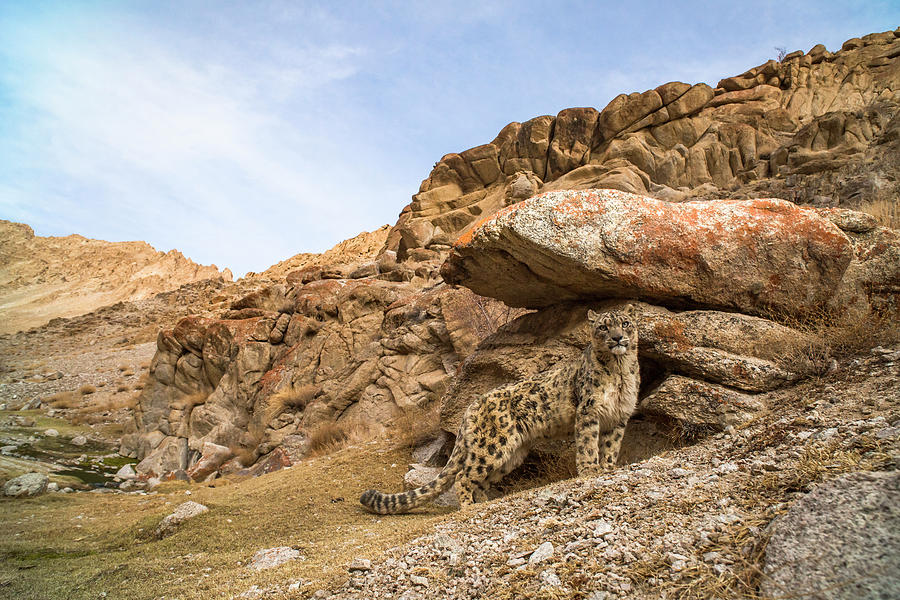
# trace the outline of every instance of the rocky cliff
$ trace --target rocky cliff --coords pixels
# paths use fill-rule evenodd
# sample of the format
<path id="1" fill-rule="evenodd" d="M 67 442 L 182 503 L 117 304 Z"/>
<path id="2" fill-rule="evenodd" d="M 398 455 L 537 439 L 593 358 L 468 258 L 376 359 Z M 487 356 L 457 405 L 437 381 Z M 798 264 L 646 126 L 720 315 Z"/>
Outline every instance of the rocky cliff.
<path id="1" fill-rule="evenodd" d="M 145 242 L 109 242 L 85 238 L 79 235 L 60 237 L 39 237 L 27 225 L 0 220 L 0 333 L 10 333 L 44 324 L 54 318 L 80 315 L 117 302 L 141 300 L 163 292 L 176 289 L 183 284 L 208 279 L 223 278 L 230 282 L 232 274 L 226 269 L 220 272 L 216 266 L 199 266 L 176 250 L 165 253 L 157 251 Z"/>
<path id="2" fill-rule="evenodd" d="M 186 473 L 196 479 L 212 477 L 267 455 L 267 464 L 284 464 L 302 454 L 307 432 L 322 422 L 362 420 L 384 424 L 402 412 L 442 402 L 442 427 L 452 432 L 461 410 L 480 392 L 569 358 L 585 343 L 584 316 L 587 306 L 624 297 L 643 299 L 641 358 L 644 375 L 641 411 L 645 417 L 713 431 L 743 421 L 766 409 L 764 394 L 828 366 L 802 352 L 777 352 L 773 338 L 816 347 L 802 324 L 826 314 L 865 314 L 896 309 L 900 255 L 897 233 L 853 208 L 897 207 L 900 139 L 900 30 L 850 40 L 835 54 L 817 46 L 720 81 L 716 88 L 673 82 L 645 92 L 618 96 L 605 109 L 575 108 L 506 126 L 493 142 L 442 158 L 388 233 L 381 251 L 342 257 L 338 264 L 279 265 L 285 279 L 236 301 L 214 318 L 185 318 L 158 336 L 157 349 L 131 432 L 123 438 L 122 453 L 142 459 L 138 469 L 146 477 Z M 525 316 L 507 306 L 539 310 Z"/>
<path id="3" fill-rule="evenodd" d="M 593 108 L 568 108 L 553 116 L 540 116 L 523 123 L 510 123 L 489 143 L 445 156 L 438 162 L 389 235 L 387 248 L 396 251 L 401 259 L 422 248 L 445 252 L 458 236 L 501 208 L 540 192 L 567 189 L 609 188 L 675 201 L 691 198 L 779 197 L 800 203 L 856 208 L 865 203 L 897 199 L 900 123 L 897 117 L 900 85 L 900 29 L 849 40 L 835 54 L 818 45 L 807 52 L 790 52 L 781 63 L 771 60 L 739 75 L 722 79 L 714 89 L 706 84 L 666 83 L 652 90 L 619 95 L 600 111 Z"/>

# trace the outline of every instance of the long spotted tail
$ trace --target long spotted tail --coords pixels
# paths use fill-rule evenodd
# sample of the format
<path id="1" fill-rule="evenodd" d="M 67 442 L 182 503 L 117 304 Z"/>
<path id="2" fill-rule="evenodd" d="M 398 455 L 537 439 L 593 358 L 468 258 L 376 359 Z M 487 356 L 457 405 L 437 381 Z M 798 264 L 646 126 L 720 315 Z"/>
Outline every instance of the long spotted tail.
<path id="1" fill-rule="evenodd" d="M 421 506 L 440 495 L 452 486 L 458 473 L 461 469 L 465 452 L 464 443 L 460 435 L 446 465 L 434 480 L 423 486 L 406 492 L 393 494 L 384 494 L 373 489 L 366 490 L 360 497 L 360 502 L 368 511 L 378 514 L 397 514 L 404 513 Z"/>

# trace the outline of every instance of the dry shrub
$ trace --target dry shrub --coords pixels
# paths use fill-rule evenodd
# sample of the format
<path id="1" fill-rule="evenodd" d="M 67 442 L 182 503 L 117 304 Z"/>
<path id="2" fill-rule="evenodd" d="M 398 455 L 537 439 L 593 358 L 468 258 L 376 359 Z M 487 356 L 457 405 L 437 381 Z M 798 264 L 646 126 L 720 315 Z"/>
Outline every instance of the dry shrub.
<path id="1" fill-rule="evenodd" d="M 248 447 L 240 445 L 230 445 L 229 447 L 236 460 L 244 467 L 249 467 L 253 465 L 259 457 L 259 450 L 255 447 Z"/>
<path id="2" fill-rule="evenodd" d="M 194 407 L 205 403 L 209 395 L 210 394 L 201 392 L 184 397 L 177 401 L 171 404 L 171 408 L 182 408 L 187 415 Z"/>
<path id="3" fill-rule="evenodd" d="M 124 392 L 129 390 L 128 386 L 124 384 L 118 384 L 116 390 L 118 392 Z"/>
<path id="4" fill-rule="evenodd" d="M 80 405 L 81 401 L 80 397 L 73 392 L 69 391 L 70 392 L 62 392 L 54 394 L 44 399 L 44 402 L 48 404 L 53 408 L 66 409 L 74 408 Z"/>
<path id="5" fill-rule="evenodd" d="M 148 370 L 150 366 L 150 363 L 148 362 L 144 362 L 140 364 L 140 369 L 143 370 Z"/>
<path id="6" fill-rule="evenodd" d="M 95 393 L 98 389 L 92 385 L 87 384 L 80 387 L 78 391 L 81 395 L 89 395 Z"/>
<path id="7" fill-rule="evenodd" d="M 139 395 L 135 394 L 126 397 L 116 396 L 104 399 L 94 399 L 84 406 L 80 407 L 71 418 L 72 424 L 91 424 L 105 422 L 108 420 L 108 413 L 124 409 L 134 409 L 137 404 Z"/>
<path id="8" fill-rule="evenodd" d="M 118 366 L 118 370 L 121 372 L 131 370 L 131 367 L 125 364 L 122 364 Z"/>
<path id="9" fill-rule="evenodd" d="M 884 198 L 863 205 L 858 209 L 875 217 L 881 226 L 887 227 L 893 229 L 900 229 L 900 200 Z"/>
<path id="10" fill-rule="evenodd" d="M 423 408 L 416 407 L 405 410 L 403 414 L 393 419 L 388 425 L 388 433 L 391 440 L 400 448 L 413 449 L 433 440 L 440 435 L 440 402 L 432 402 L 430 406 Z"/>
<path id="11" fill-rule="evenodd" d="M 351 422 L 326 422 L 313 427 L 308 434 L 310 456 L 320 456 L 330 454 L 350 445 L 368 440 L 372 437 L 372 429 L 368 424 L 361 421 L 353 421 Z"/>
<path id="12" fill-rule="evenodd" d="M 789 370 L 797 370 L 821 376 L 826 373 L 833 358 L 858 355 L 880 345 L 889 345 L 900 342 L 900 321 L 891 310 L 876 310 L 866 315 L 839 315 L 822 311 L 803 321 L 793 317 L 773 317 L 779 321 L 804 335 L 787 334 L 784 339 L 767 340 L 766 345 L 779 347 L 774 360 Z"/>
<path id="13" fill-rule="evenodd" d="M 289 387 L 273 394 L 267 399 L 268 410 L 271 418 L 275 418 L 283 412 L 290 409 L 297 410 L 303 410 L 316 395 L 320 391 L 320 386 L 310 384 L 296 387 Z"/>

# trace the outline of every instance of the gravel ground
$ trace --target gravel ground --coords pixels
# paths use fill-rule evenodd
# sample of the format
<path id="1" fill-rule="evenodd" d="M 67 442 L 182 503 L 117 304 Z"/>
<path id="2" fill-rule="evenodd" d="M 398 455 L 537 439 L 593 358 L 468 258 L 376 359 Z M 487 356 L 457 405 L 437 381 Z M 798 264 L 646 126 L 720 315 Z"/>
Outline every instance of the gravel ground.
<path id="1" fill-rule="evenodd" d="M 379 556 L 361 557 L 348 566 L 347 580 L 332 588 L 317 590 L 301 581 L 287 582 L 278 588 L 246 590 L 245 597 L 369 599 L 572 598 L 596 600 L 616 598 L 720 598 L 755 597 L 769 523 L 819 483 L 846 472 L 865 470 L 895 470 L 900 462 L 900 347 L 873 350 L 868 357 L 846 361 L 827 378 L 768 395 L 771 412 L 738 428 L 622 468 L 602 477 L 564 481 L 473 507 L 436 528 L 435 532 Z"/>

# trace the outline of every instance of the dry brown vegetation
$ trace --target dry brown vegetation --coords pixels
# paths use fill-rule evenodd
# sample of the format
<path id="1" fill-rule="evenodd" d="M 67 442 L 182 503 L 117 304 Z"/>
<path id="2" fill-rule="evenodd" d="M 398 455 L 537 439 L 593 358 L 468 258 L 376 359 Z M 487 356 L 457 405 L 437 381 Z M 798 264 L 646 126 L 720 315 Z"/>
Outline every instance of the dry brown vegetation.
<path id="1" fill-rule="evenodd" d="M 347 422 L 330 422 L 322 423 L 312 428 L 308 434 L 309 446 L 309 457 L 315 457 L 331 454 L 348 446 L 370 440 L 374 437 L 373 429 L 369 424 L 361 421 L 349 421 Z"/>
<path id="2" fill-rule="evenodd" d="M 875 217 L 881 226 L 887 227 L 893 229 L 900 229 L 900 201 L 893 199 L 881 199 L 866 204 L 860 207 L 860 211 L 867 213 Z"/>
<path id="3" fill-rule="evenodd" d="M 479 338 L 483 339 L 494 333 L 502 326 L 531 311 L 529 309 L 509 307 L 501 301 L 475 294 L 471 294 L 467 296 L 471 301 L 471 307 L 473 318 L 470 324 L 475 330 Z"/>
<path id="4" fill-rule="evenodd" d="M 273 419 L 282 413 L 288 410 L 303 410 L 320 390 L 320 386 L 310 384 L 296 387 L 292 386 L 271 395 L 267 400 L 269 419 Z"/>
<path id="5" fill-rule="evenodd" d="M 440 405 L 438 401 L 425 408 L 409 408 L 401 415 L 392 420 L 388 428 L 388 434 L 392 443 L 397 447 L 403 449 L 412 449 L 434 440 L 440 433 Z"/>
<path id="6" fill-rule="evenodd" d="M 44 399 L 44 403 L 49 404 L 52 408 L 65 409 L 75 408 L 81 404 L 81 397 L 74 392 L 69 391 L 67 392 L 60 392 L 52 395 Z"/>
<path id="7" fill-rule="evenodd" d="M 95 393 L 98 390 L 95 386 L 88 384 L 81 386 L 77 391 L 82 395 L 87 395 Z"/>
<path id="8" fill-rule="evenodd" d="M 776 319 L 798 331 L 803 335 L 789 335 L 782 339 L 765 341 L 768 346 L 776 345 L 781 348 L 775 359 L 787 368 L 799 368 L 808 373 L 822 376 L 829 369 L 833 358 L 857 355 L 880 345 L 888 345 L 900 342 L 900 321 L 893 311 L 884 310 L 862 315 L 836 315 L 822 312 L 804 321 L 792 317 Z"/>
<path id="9" fill-rule="evenodd" d="M 208 397 L 208 394 L 203 392 L 189 395 L 182 398 L 171 404 L 171 407 L 175 409 L 180 409 L 184 410 L 185 414 L 189 414 L 194 407 L 205 403 Z"/>
<path id="10" fill-rule="evenodd" d="M 93 399 L 83 406 L 79 407 L 68 419 L 74 424 L 90 424 L 103 423 L 108 421 L 108 414 L 111 412 L 124 409 L 134 409 L 138 401 L 138 394 L 126 396 L 115 396 L 107 398 L 103 398 Z"/>

